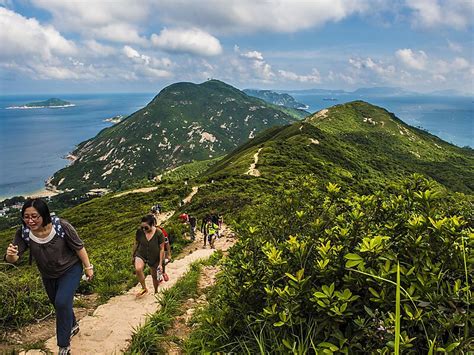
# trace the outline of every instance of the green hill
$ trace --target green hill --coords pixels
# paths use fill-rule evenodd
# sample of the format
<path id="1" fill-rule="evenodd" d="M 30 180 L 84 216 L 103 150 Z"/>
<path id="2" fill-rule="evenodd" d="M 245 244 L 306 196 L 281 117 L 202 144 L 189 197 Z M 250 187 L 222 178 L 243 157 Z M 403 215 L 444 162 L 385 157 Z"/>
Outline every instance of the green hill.
<path id="1" fill-rule="evenodd" d="M 73 188 L 80 186 L 119 188 L 127 181 L 158 175 L 164 171 L 195 160 L 204 160 L 222 155 L 250 139 L 263 129 L 273 126 L 291 123 L 304 117 L 306 112 L 281 108 L 252 97 L 233 87 L 217 80 L 211 80 L 198 85 L 191 83 L 179 83 L 171 85 L 162 90 L 147 106 L 131 115 L 121 122 L 100 132 L 97 136 L 80 144 L 72 154 L 78 158 L 74 163 L 54 174 L 51 183 L 60 189 Z"/>
<path id="2" fill-rule="evenodd" d="M 253 160 L 254 154 L 260 149 L 257 167 L 263 178 L 273 179 L 277 176 L 284 180 L 303 174 L 312 174 L 321 181 L 331 181 L 350 186 L 354 186 L 363 191 L 372 191 L 385 185 L 389 181 L 405 177 L 413 173 L 420 173 L 435 180 L 454 191 L 474 193 L 474 150 L 456 147 L 426 132 L 407 125 L 386 110 L 361 101 L 357 101 L 332 107 L 309 116 L 303 121 L 285 127 L 270 129 L 231 153 L 207 172 L 213 178 L 244 174 Z"/>
<path id="3" fill-rule="evenodd" d="M 466 351 L 472 344 L 470 310 L 472 306 L 473 191 L 474 151 L 453 146 L 426 132 L 407 125 L 382 108 L 359 101 L 335 106 L 283 127 L 271 127 L 239 146 L 220 160 L 186 164 L 164 176 L 156 191 L 115 197 L 109 194 L 64 211 L 60 215 L 71 221 L 84 239 L 97 271 L 93 284 L 81 285 L 81 291 L 96 292 L 104 299 L 125 289 L 134 281 L 129 258 L 133 234 L 140 218 L 157 201 L 176 213 L 166 226 L 179 237 L 181 231 L 176 217 L 184 211 L 200 218 L 212 211 L 221 212 L 240 240 L 222 263 L 219 281 L 209 298 L 210 307 L 193 315 L 193 332 L 186 346 L 189 353 L 393 353 L 397 320 L 401 322 L 401 350 L 405 353 L 428 353 L 431 348 L 441 352 Z M 6 301 L 0 313 L 0 330 L 19 326 L 48 314 L 50 310 L 37 271 L 25 265 L 17 269 L 4 265 L 0 270 L 0 297 Z M 218 87 L 217 92 L 208 91 L 221 100 L 226 97 L 249 99 L 239 91 L 220 82 L 208 82 L 200 85 L 181 83 L 167 88 L 151 102 L 160 103 L 185 91 L 195 107 L 205 107 L 205 103 L 198 104 L 199 91 Z M 110 133 L 109 150 L 116 139 L 132 139 L 134 130 L 151 127 L 146 107 L 114 127 L 99 134 L 96 142 L 86 142 L 78 148 L 86 150 L 88 143 L 101 150 Z M 400 269 L 401 315 L 396 319 L 397 265 Z M 189 205 L 182 207 L 180 202 L 196 184 L 202 186 Z M 14 233 L 10 230 L 0 232 L 0 247 L 5 249 Z M 246 174 L 257 156 L 258 177 Z M 167 101 L 167 106 L 148 105 L 159 113 L 173 101 Z M 130 135 L 113 137 L 117 129 Z M 163 337 L 150 335 L 150 343 Z"/>

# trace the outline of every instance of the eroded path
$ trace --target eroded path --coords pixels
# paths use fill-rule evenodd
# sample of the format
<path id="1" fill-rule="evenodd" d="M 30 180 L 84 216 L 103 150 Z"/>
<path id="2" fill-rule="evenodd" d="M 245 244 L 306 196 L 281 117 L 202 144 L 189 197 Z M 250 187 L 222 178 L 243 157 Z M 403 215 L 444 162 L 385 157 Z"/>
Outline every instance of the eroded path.
<path id="1" fill-rule="evenodd" d="M 260 148 L 254 155 L 254 163 L 251 164 L 248 171 L 245 173 L 248 175 L 256 176 L 260 176 L 261 175 L 259 171 L 259 170 L 256 169 L 256 166 L 258 162 L 259 155 L 260 151 L 264 148 Z"/>
<path id="2" fill-rule="evenodd" d="M 128 347 L 134 330 L 144 324 L 148 315 L 157 311 L 159 306 L 154 294 L 151 276 L 147 276 L 146 283 L 150 293 L 138 299 L 134 296 L 142 287 L 138 284 L 124 294 L 111 298 L 107 303 L 99 306 L 91 315 L 87 315 L 79 321 L 80 331 L 71 341 L 71 354 L 116 354 L 124 352 Z M 166 271 L 170 278 L 168 282 L 162 282 L 159 287 L 158 293 L 171 287 L 188 271 L 191 264 L 200 259 L 206 259 L 218 250 L 225 251 L 235 243 L 234 235 L 228 227 L 224 225 L 221 233 L 221 237 L 215 241 L 215 249 L 203 248 L 203 236 L 198 230 L 196 236 L 196 241 L 188 245 L 178 258 L 174 260 L 166 266 Z M 46 340 L 46 348 L 53 353 L 57 353 L 56 336 Z M 159 215 L 159 223 L 165 223 L 175 212 L 170 211 Z M 188 203 L 198 191 L 198 187 L 193 187 L 193 191 L 185 199 Z M 43 351 L 30 350 L 25 354 L 43 354 Z"/>

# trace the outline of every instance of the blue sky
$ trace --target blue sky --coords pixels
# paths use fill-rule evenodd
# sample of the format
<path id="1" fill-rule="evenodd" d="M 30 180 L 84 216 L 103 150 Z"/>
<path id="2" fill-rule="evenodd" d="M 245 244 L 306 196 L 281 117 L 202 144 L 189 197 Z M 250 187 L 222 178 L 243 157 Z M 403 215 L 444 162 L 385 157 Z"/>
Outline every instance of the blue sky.
<path id="1" fill-rule="evenodd" d="M 172 83 L 182 81 L 201 82 L 209 78 L 219 79 L 239 88 L 292 89 L 320 88 L 353 90 L 360 87 L 391 86 L 422 92 L 453 89 L 472 94 L 474 90 L 474 38 L 473 33 L 474 1 L 470 0 L 311 0 L 302 1 L 296 0 L 94 0 L 0 0 L 0 94 L 83 92 L 155 92 Z"/>

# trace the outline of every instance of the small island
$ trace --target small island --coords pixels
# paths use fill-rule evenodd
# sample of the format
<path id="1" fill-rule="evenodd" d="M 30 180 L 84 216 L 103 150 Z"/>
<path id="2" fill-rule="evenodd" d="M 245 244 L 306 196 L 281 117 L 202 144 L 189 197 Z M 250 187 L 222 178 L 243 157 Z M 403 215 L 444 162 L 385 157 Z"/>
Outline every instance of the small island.
<path id="1" fill-rule="evenodd" d="M 17 106 L 7 107 L 7 109 L 25 109 L 46 108 L 64 108 L 71 107 L 75 106 L 75 104 L 56 98 L 51 98 L 49 99 L 44 101 L 34 102 L 28 103 L 22 106 Z"/>

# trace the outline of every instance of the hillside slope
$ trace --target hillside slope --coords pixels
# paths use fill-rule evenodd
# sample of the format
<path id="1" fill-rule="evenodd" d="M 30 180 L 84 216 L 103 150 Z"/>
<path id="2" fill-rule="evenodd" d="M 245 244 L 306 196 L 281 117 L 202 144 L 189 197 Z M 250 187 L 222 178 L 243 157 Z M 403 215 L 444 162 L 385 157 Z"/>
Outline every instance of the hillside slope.
<path id="1" fill-rule="evenodd" d="M 195 160 L 203 160 L 222 155 L 253 137 L 260 131 L 271 126 L 288 124 L 304 117 L 304 112 L 285 110 L 252 97 L 233 87 L 217 80 L 211 80 L 198 85 L 191 83 L 179 83 L 171 85 L 161 91 L 148 105 L 112 127 L 103 130 L 95 137 L 80 144 L 72 154 L 77 158 L 72 165 L 61 170 L 54 175 L 50 183 L 60 189 L 73 188 L 80 186 L 117 188 L 126 181 L 156 175 L 165 170 Z"/>
<path id="2" fill-rule="evenodd" d="M 320 180 L 337 182 L 350 186 L 357 185 L 359 189 L 373 190 L 384 185 L 388 182 L 415 173 L 420 173 L 437 181 L 453 191 L 472 193 L 474 189 L 474 153 L 472 149 L 458 148 L 424 131 L 407 125 L 386 110 L 361 101 L 357 101 L 341 105 L 337 105 L 309 116 L 304 121 L 295 123 L 286 127 L 270 129 L 236 150 L 210 169 L 207 173 L 211 178 L 219 178 L 227 176 L 244 174 L 252 163 L 254 154 L 261 148 L 257 167 L 263 178 L 283 180 L 303 174 L 311 173 Z"/>

